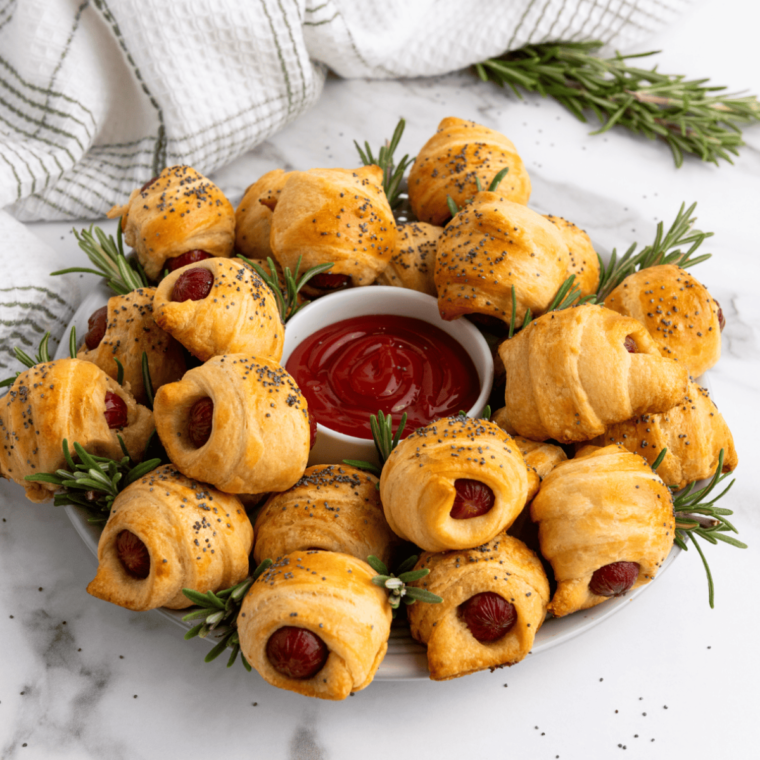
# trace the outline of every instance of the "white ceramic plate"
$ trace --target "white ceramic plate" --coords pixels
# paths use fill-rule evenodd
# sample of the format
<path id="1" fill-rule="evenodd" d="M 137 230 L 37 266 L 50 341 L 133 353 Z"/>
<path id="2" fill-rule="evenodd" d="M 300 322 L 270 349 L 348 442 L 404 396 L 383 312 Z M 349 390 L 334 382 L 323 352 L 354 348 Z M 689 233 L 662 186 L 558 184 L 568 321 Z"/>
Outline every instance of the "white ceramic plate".
<path id="1" fill-rule="evenodd" d="M 645 585 L 630 593 L 585 611 L 576 613 L 563 618 L 549 619 L 536 634 L 532 653 L 536 654 L 561 644 L 589 630 L 614 614 L 647 590 L 650 585 Z M 387 653 L 376 674 L 376 680 L 409 680 L 429 677 L 425 647 L 412 639 L 406 623 L 397 623 L 392 628 Z M 86 297 L 73 317 L 70 327 L 75 326 L 80 340 L 87 330 L 87 321 L 92 312 L 107 303 L 109 292 L 105 286 L 100 285 Z M 95 558 L 101 529 L 87 522 L 88 511 L 80 507 L 66 506 L 66 512 L 81 538 Z M 187 631 L 195 624 L 183 622 L 182 617 L 188 610 L 170 610 L 162 608 L 155 611 Z M 658 572 L 658 579 L 675 560 L 680 551 L 675 545 Z M 56 353 L 56 358 L 68 357 L 67 331 Z M 217 642 L 212 636 L 206 639 L 211 646 Z M 700 380 L 702 385 L 707 385 L 704 375 Z"/>

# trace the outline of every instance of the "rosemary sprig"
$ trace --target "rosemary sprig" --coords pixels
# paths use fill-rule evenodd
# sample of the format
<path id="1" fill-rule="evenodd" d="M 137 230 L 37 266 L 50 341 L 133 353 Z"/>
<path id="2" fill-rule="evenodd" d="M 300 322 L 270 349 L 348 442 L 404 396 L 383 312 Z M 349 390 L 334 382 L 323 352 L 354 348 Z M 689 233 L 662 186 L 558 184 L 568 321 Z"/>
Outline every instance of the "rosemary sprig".
<path id="1" fill-rule="evenodd" d="M 38 346 L 37 353 L 33 356 L 29 356 L 25 351 L 15 346 L 14 353 L 18 361 L 28 368 L 32 368 L 38 364 L 52 361 L 49 350 L 50 333 L 46 332 L 43 336 Z M 76 328 L 72 326 L 69 339 L 69 350 L 71 358 L 77 358 L 76 353 Z M 19 370 L 13 376 L 0 381 L 0 388 L 11 386 L 21 373 Z"/>
<path id="2" fill-rule="evenodd" d="M 505 167 L 496 174 L 490 183 L 488 189 L 489 192 L 494 192 L 500 184 L 509 171 L 509 167 Z M 465 206 L 459 207 L 451 196 L 452 195 L 447 195 L 446 202 L 452 218 Z M 482 192 L 483 188 L 480 178 L 476 175 L 475 180 L 477 192 Z M 474 199 L 474 196 L 467 200 L 464 205 L 471 203 Z"/>
<path id="3" fill-rule="evenodd" d="M 143 350 L 141 360 L 142 377 L 146 396 L 146 406 L 151 410 L 153 410 L 154 402 L 154 391 L 148 361 L 147 353 Z M 120 363 L 118 364 L 119 372 L 123 377 L 123 368 Z"/>
<path id="4" fill-rule="evenodd" d="M 386 141 L 375 158 L 368 142 L 364 142 L 364 151 L 355 139 L 354 144 L 364 165 L 376 165 L 380 167 L 383 173 L 383 187 L 390 206 L 393 210 L 399 205 L 400 183 L 408 167 L 413 163 L 414 159 L 405 154 L 400 160 L 398 165 L 394 165 L 394 155 L 404 131 L 406 121 L 401 117 L 390 141 Z"/>
<path id="5" fill-rule="evenodd" d="M 709 259 L 712 254 L 703 254 L 694 258 L 692 256 L 705 240 L 714 234 L 693 229 L 696 218 L 693 214 L 696 208 L 696 201 L 687 208 L 682 204 L 676 217 L 665 234 L 662 222 L 658 223 L 655 241 L 637 253 L 635 243 L 618 259 L 616 249 L 613 249 L 609 263 L 605 265 L 600 256 L 600 282 L 597 291 L 597 301 L 601 303 L 624 279 L 635 271 L 659 265 L 674 264 L 685 269 Z M 681 248 L 688 248 L 684 253 Z"/>
<path id="6" fill-rule="evenodd" d="M 315 276 L 328 270 L 333 266 L 332 262 L 321 264 L 308 269 L 299 279 L 299 272 L 303 256 L 299 256 L 294 273 L 291 273 L 289 267 L 285 267 L 283 273 L 284 291 L 274 261 L 268 256 L 267 261 L 269 268 L 269 273 L 257 262 L 238 254 L 239 258 L 251 267 L 264 281 L 272 291 L 276 299 L 283 323 L 285 323 L 310 301 L 304 299 L 299 303 L 298 294 L 303 287 Z"/>
<path id="7" fill-rule="evenodd" d="M 715 473 L 707 486 L 695 491 L 696 482 L 689 483 L 674 499 L 674 510 L 676 517 L 675 543 L 683 550 L 687 550 L 686 537 L 691 539 L 702 560 L 707 576 L 710 608 L 714 608 L 714 582 L 710 568 L 702 548 L 697 540 L 697 536 L 712 544 L 716 544 L 721 541 L 738 548 L 747 548 L 746 544 L 727 534 L 731 532 L 738 533 L 737 528 L 727 519 L 734 511 L 715 506 L 716 502 L 723 498 L 733 485 L 734 480 L 718 495 L 708 500 L 708 496 L 730 473 L 722 473 L 725 450 L 721 449 Z"/>
<path id="8" fill-rule="evenodd" d="M 399 442 L 407 421 L 407 412 L 403 413 L 398 427 L 394 433 L 392 426 L 392 414 L 385 415 L 380 409 L 376 415 L 370 415 L 370 424 L 373 438 L 380 462 L 380 468 L 372 463 L 361 460 L 342 460 L 346 464 L 361 469 L 367 470 L 379 477 L 383 466 Z"/>
<path id="9" fill-rule="evenodd" d="M 480 414 L 476 417 L 480 419 L 490 420 L 492 413 L 491 406 L 487 404 L 482 410 Z M 467 418 L 467 413 L 463 410 L 458 411 L 458 416 L 460 417 Z"/>
<path id="10" fill-rule="evenodd" d="M 411 605 L 418 601 L 426 603 L 441 603 L 443 598 L 427 590 L 406 585 L 427 576 L 431 572 L 428 568 L 416 570 L 412 570 L 418 559 L 417 555 L 411 556 L 400 565 L 395 573 L 390 573 L 386 565 L 376 556 L 370 555 L 367 559 L 368 564 L 379 574 L 371 579 L 372 583 L 383 588 L 388 591 L 388 601 L 393 611 L 393 617 L 395 618 L 400 604 Z"/>
<path id="11" fill-rule="evenodd" d="M 197 636 L 204 638 L 213 632 L 220 640 L 205 657 L 205 662 L 211 662 L 228 648 L 233 649 L 226 665 L 231 668 L 240 652 L 243 667 L 250 672 L 252 668 L 240 651 L 237 620 L 245 595 L 255 581 L 272 563 L 272 559 L 265 559 L 256 569 L 250 577 L 232 587 L 217 592 L 211 591 L 202 593 L 186 588 L 182 589 L 183 594 L 199 608 L 183 616 L 182 621 L 202 619 L 202 622 L 198 623 L 185 634 L 184 639 L 188 640 Z"/>
<path id="12" fill-rule="evenodd" d="M 80 248 L 87 254 L 95 269 L 74 267 L 50 273 L 56 275 L 79 272 L 92 274 L 105 278 L 108 286 L 117 294 L 122 295 L 149 285 L 146 274 L 138 261 L 128 262 L 124 252 L 121 223 L 119 219 L 116 240 L 97 226 L 91 225 L 89 229 L 73 230 Z"/>
<path id="13" fill-rule="evenodd" d="M 570 275 L 561 285 L 545 312 L 563 310 L 575 305 L 581 305 L 585 303 L 596 303 L 597 299 L 596 293 L 582 296 L 580 288 L 574 285 L 576 275 Z M 526 310 L 521 324 L 517 326 L 516 307 L 516 288 L 512 284 L 512 310 L 508 333 L 508 338 L 512 338 L 514 333 L 527 327 L 533 319 L 533 314 L 530 308 Z"/>
<path id="14" fill-rule="evenodd" d="M 117 461 L 106 457 L 91 455 L 77 441 L 72 445 L 79 462 L 75 462 L 70 451 L 67 439 L 62 440 L 62 448 L 68 469 L 59 469 L 54 473 L 39 473 L 25 476 L 25 480 L 53 484 L 63 490 L 54 495 L 54 506 L 73 505 L 83 507 L 89 511 L 88 522 L 95 524 L 103 524 L 107 521 L 114 499 L 122 490 L 160 465 L 161 459 L 151 459 L 136 465 L 131 459 L 127 451 L 122 438 L 118 436 L 124 457 Z"/>
<path id="15" fill-rule="evenodd" d="M 738 97 L 724 92 L 727 88 L 711 85 L 708 79 L 688 80 L 685 76 L 660 73 L 657 69 L 642 69 L 629 61 L 654 55 L 659 51 L 602 58 L 593 54 L 604 43 L 591 42 L 560 42 L 527 46 L 498 58 L 489 59 L 474 66 L 482 81 L 492 81 L 502 87 L 509 86 L 518 97 L 523 98 L 519 88 L 554 98 L 582 122 L 587 122 L 585 111 L 592 110 L 602 125 L 594 134 L 601 134 L 616 124 L 652 139 L 660 138 L 670 146 L 676 167 L 682 166 L 684 153 L 695 154 L 703 160 L 717 164 L 719 159 L 731 160 L 729 154 L 738 155 L 738 149 L 744 145 L 740 125 L 760 120 L 760 104 L 755 96 Z"/>

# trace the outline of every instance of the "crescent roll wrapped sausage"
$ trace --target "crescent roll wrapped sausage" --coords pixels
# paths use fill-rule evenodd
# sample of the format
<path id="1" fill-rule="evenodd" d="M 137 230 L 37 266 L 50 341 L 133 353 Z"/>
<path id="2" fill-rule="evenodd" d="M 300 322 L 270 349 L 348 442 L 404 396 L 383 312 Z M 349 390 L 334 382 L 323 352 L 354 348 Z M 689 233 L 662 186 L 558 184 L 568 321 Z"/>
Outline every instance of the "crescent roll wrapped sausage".
<path id="1" fill-rule="evenodd" d="M 121 222 L 125 242 L 134 249 L 148 277 L 154 280 L 158 279 L 168 260 L 194 250 L 200 250 L 214 257 L 228 257 L 232 255 L 235 235 L 235 219 L 233 207 L 216 185 L 191 167 L 180 165 L 165 168 L 159 175 L 141 188 L 133 191 L 126 204 L 113 207 L 107 214 L 109 218 L 123 217 Z"/>
<path id="2" fill-rule="evenodd" d="M 436 421 L 412 433 L 394 449 L 383 468 L 380 484 L 381 499 L 389 525 L 397 535 L 416 544 L 427 551 L 470 548 L 485 543 L 511 525 L 526 503 L 528 488 L 527 472 L 522 455 L 512 438 L 493 423 L 485 420 L 453 417 Z"/>
<path id="3" fill-rule="evenodd" d="M 370 579 L 376 574 L 368 564 L 350 555 L 323 551 L 298 551 L 280 558 L 257 579 L 245 597 L 238 620 L 238 627 L 241 650 L 246 659 L 267 682 L 281 688 L 324 699 L 340 700 L 369 685 L 386 652 L 392 614 L 385 590 L 373 584 Z"/>
<path id="4" fill-rule="evenodd" d="M 673 546 L 675 525 L 671 492 L 644 459 L 614 444 L 603 448 L 588 446 L 573 459 L 558 465 L 544 480 L 531 506 L 531 518 L 538 523 L 541 552 L 552 566 L 558 585 L 548 609 L 557 617 L 592 607 L 652 580 Z"/>
<path id="5" fill-rule="evenodd" d="M 502 198 L 521 204 L 527 204 L 531 190 L 530 178 L 513 143 L 502 134 L 474 122 L 448 116 L 440 122 L 436 133 L 420 150 L 411 169 L 408 182 L 408 193 L 412 208 L 418 219 L 441 227 L 451 216 L 447 201 L 448 195 L 461 207 L 478 192 L 477 177 L 482 188 L 487 188 L 496 175 L 505 168 L 509 170 L 497 188 Z"/>
<path id="6" fill-rule="evenodd" d="M 224 492 L 248 494 L 287 490 L 297 482 L 305 470 L 309 452 L 310 433 L 306 401 L 290 375 L 273 361 L 241 354 L 232 354 L 211 359 L 203 365 L 187 372 L 181 381 L 163 386 L 156 394 L 154 408 L 157 431 L 171 460 L 184 475 L 212 484 Z"/>
<path id="7" fill-rule="evenodd" d="M 155 324 L 153 312 L 154 288 L 142 288 L 123 295 L 111 296 L 107 305 L 94 312 L 89 321 L 89 330 L 77 354 L 78 358 L 94 363 L 113 379 L 118 377 L 118 366 L 115 360 L 119 359 L 124 369 L 124 380 L 139 403 L 146 403 L 147 397 L 144 386 L 142 366 L 142 353 L 146 353 L 152 385 L 154 390 L 166 383 L 178 380 L 185 371 L 185 361 L 180 344 Z"/>
<path id="8" fill-rule="evenodd" d="M 264 201 L 275 209 L 271 223 L 270 245 L 275 257 L 282 267 L 294 271 L 302 256 L 301 271 L 323 263 L 334 262 L 328 277 L 347 276 L 355 286 L 370 285 L 387 265 L 396 246 L 396 228 L 394 218 L 382 186 L 382 169 L 373 165 L 354 169 L 312 169 L 307 172 L 292 172 L 278 198 Z"/>
<path id="9" fill-rule="evenodd" d="M 177 269 L 162 280 L 156 291 L 154 302 L 155 321 L 164 330 L 170 334 L 202 361 L 224 354 L 245 353 L 276 361 L 281 358 L 284 342 L 284 328 L 274 295 L 270 289 L 256 273 L 239 260 L 213 258 Z"/>
<path id="10" fill-rule="evenodd" d="M 413 604 L 407 608 L 412 637 L 427 645 L 428 666 L 432 680 L 447 680 L 485 669 L 512 665 L 523 659 L 531 651 L 535 635 L 545 619 L 550 593 L 548 581 L 539 558 L 519 540 L 506 534 L 499 534 L 487 543 L 474 549 L 434 554 L 424 552 L 414 569 L 429 569 L 431 574 L 413 584 L 443 597 L 441 604 Z"/>
<path id="11" fill-rule="evenodd" d="M 545 312 L 568 274 L 568 248 L 556 227 L 540 215 L 525 206 L 506 200 L 501 193 L 481 192 L 448 224 L 438 242 L 435 275 L 440 315 L 449 321 L 465 314 L 480 314 L 510 323 L 512 315 L 512 286 L 516 289 L 516 321 L 521 322 L 529 307 L 534 315 Z"/>
<path id="12" fill-rule="evenodd" d="M 581 295 L 589 295 L 597 291 L 600 278 L 600 266 L 598 256 L 587 233 L 566 219 L 549 214 L 543 216 L 556 227 L 569 249 L 568 268 L 568 275 L 575 275 L 574 285 L 580 288 Z"/>
<path id="13" fill-rule="evenodd" d="M 171 464 L 158 468 L 125 488 L 114 501 L 109 519 L 101 535 L 98 546 L 98 568 L 96 576 L 87 588 L 88 593 L 98 598 L 135 611 L 148 610 L 163 606 L 173 609 L 183 609 L 194 604 L 181 592 L 184 587 L 203 593 L 227 588 L 245 579 L 249 570 L 248 557 L 253 541 L 253 529 L 241 503 L 237 498 L 185 477 Z"/>
<path id="14" fill-rule="evenodd" d="M 93 455 L 120 459 L 124 456 L 117 436 L 122 438 L 131 457 L 137 461 L 141 459 L 149 437 L 153 430 L 153 415 L 148 409 L 137 404 L 128 389 L 121 387 L 93 363 L 76 359 L 63 359 L 37 365 L 20 374 L 0 402 L 0 474 L 24 487 L 28 498 L 37 503 L 51 498 L 57 486 L 48 483 L 25 481 L 25 476 L 56 471 L 67 467 L 62 445 L 65 438 L 71 448 L 76 441 Z"/>
<path id="15" fill-rule="evenodd" d="M 667 453 L 657 469 L 657 474 L 667 485 L 682 488 L 691 482 L 711 477 L 717 468 L 720 450 L 724 450 L 723 472 L 733 471 L 739 463 L 731 431 L 706 390 L 692 381 L 680 403 L 665 413 L 657 414 L 643 414 L 627 421 L 610 426 L 603 435 L 591 442 L 601 446 L 616 443 L 645 458 L 652 465 L 662 449 L 667 447 Z"/>
<path id="16" fill-rule="evenodd" d="M 378 278 L 378 284 L 402 287 L 437 296 L 437 292 L 434 279 L 437 242 L 443 232 L 442 228 L 421 222 L 397 225 L 397 240 L 396 249 L 388 265 Z"/>
<path id="17" fill-rule="evenodd" d="M 671 360 L 661 357 L 651 337 L 639 322 L 596 305 L 586 305 L 549 313 L 532 322 L 514 337 L 502 343 L 499 352 L 506 368 L 505 411 L 510 424 L 521 435 L 532 440 L 555 439 L 563 443 L 587 440 L 603 433 L 607 426 L 647 412 L 663 412 L 673 407 L 683 397 L 688 380 L 687 370 Z"/>
<path id="18" fill-rule="evenodd" d="M 278 197 L 291 174 L 278 168 L 265 174 L 248 187 L 235 213 L 235 248 L 237 252 L 251 259 L 265 259 L 273 255 L 270 245 L 271 222 L 273 211 L 261 201 L 271 202 Z"/>
<path id="19" fill-rule="evenodd" d="M 379 557 L 388 566 L 390 562 L 392 548 L 399 542 L 385 520 L 377 486 L 377 477 L 346 465 L 318 465 L 307 468 L 302 478 L 289 490 L 271 496 L 257 516 L 255 530 L 257 538 L 253 553 L 257 564 L 267 558 L 280 557 L 297 550 L 318 549 L 346 553 L 363 560 L 372 555 Z"/>
<path id="20" fill-rule="evenodd" d="M 719 304 L 711 296 L 705 287 L 680 267 L 671 264 L 647 268 L 628 276 L 605 300 L 605 306 L 619 313 L 635 318 L 646 327 L 663 356 L 677 360 L 695 379 L 718 362 L 721 350 L 721 332 L 725 323 Z"/>

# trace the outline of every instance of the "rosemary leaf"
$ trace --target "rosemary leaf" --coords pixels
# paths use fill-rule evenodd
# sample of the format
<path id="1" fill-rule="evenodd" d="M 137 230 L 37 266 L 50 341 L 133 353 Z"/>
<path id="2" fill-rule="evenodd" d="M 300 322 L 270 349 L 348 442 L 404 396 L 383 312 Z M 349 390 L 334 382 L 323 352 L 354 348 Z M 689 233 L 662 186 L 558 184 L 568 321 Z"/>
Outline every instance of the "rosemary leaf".
<path id="1" fill-rule="evenodd" d="M 519 88 L 554 98 L 580 120 L 586 122 L 586 112 L 593 112 L 602 125 L 591 134 L 601 134 L 616 125 L 652 139 L 661 139 L 669 145 L 676 166 L 682 166 L 684 154 L 694 154 L 704 161 L 718 164 L 720 159 L 732 162 L 729 154 L 736 155 L 744 144 L 740 126 L 760 120 L 760 104 L 755 96 L 740 96 L 724 93 L 727 88 L 711 85 L 707 79 L 688 80 L 685 76 L 661 73 L 657 68 L 645 69 L 632 64 L 632 59 L 651 57 L 656 52 L 602 58 L 594 54 L 603 44 L 597 41 L 583 42 L 561 41 L 527 46 L 519 50 L 476 64 L 475 69 L 481 80 L 493 82 L 502 87 L 508 86 L 518 97 L 522 96 Z"/>
<path id="2" fill-rule="evenodd" d="M 390 141 L 386 141 L 375 157 L 368 142 L 364 142 L 364 150 L 355 139 L 354 143 L 363 165 L 377 165 L 383 172 L 383 187 L 390 206 L 393 210 L 400 204 L 400 185 L 407 168 L 413 163 L 414 159 L 405 154 L 399 161 L 398 166 L 394 164 L 395 159 L 394 155 L 404 131 L 405 127 L 405 120 L 401 118 L 396 127 Z"/>

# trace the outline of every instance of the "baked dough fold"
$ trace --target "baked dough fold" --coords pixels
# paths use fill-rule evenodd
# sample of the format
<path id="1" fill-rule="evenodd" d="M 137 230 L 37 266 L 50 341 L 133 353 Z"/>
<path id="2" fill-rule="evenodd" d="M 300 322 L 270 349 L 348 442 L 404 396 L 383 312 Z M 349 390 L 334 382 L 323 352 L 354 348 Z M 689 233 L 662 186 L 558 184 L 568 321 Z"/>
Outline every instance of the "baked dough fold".
<path id="1" fill-rule="evenodd" d="M 183 609 L 194 604 L 181 592 L 184 587 L 203 593 L 228 588 L 245 579 L 249 568 L 248 557 L 253 541 L 253 530 L 242 504 L 237 498 L 185 477 L 171 464 L 158 468 L 125 488 L 116 498 L 98 545 L 98 571 L 86 590 L 93 596 L 132 610 L 141 611 L 163 606 L 172 609 Z M 116 540 L 122 531 L 129 531 L 147 547 L 150 557 L 150 573 L 142 579 L 129 574 L 119 558 Z"/>
<path id="2" fill-rule="evenodd" d="M 380 483 L 380 493 L 386 518 L 392 530 L 403 539 L 411 541 L 427 551 L 470 548 L 485 543 L 510 526 L 527 502 L 528 478 L 523 457 L 512 438 L 491 421 L 459 417 L 451 417 L 436 421 L 412 433 L 394 449 L 383 468 Z M 484 514 L 466 519 L 455 519 L 450 515 L 457 493 L 454 485 L 458 479 L 475 480 L 490 488 L 494 496 L 493 507 Z"/>
<path id="3" fill-rule="evenodd" d="M 382 169 L 372 165 L 354 169 L 313 169 L 303 172 L 292 172 L 278 198 L 264 201 L 275 209 L 271 223 L 270 245 L 275 257 L 283 269 L 295 270 L 301 257 L 301 273 L 316 265 L 333 262 L 329 275 L 349 275 L 354 286 L 370 285 L 387 265 L 396 247 L 396 228 L 394 218 L 382 186 Z"/>
<path id="4" fill-rule="evenodd" d="M 202 250 L 215 257 L 230 257 L 233 253 L 235 226 L 234 208 L 216 185 L 189 166 L 179 165 L 165 168 L 153 181 L 132 192 L 126 204 L 114 207 L 106 214 L 110 218 L 123 217 L 121 222 L 126 244 L 133 247 L 148 277 L 153 280 L 158 279 L 168 260 L 191 250 Z"/>
<path id="5" fill-rule="evenodd" d="M 720 450 L 724 450 L 723 472 L 733 471 L 739 463 L 731 431 L 706 390 L 691 381 L 681 402 L 665 413 L 657 414 L 644 414 L 629 420 L 608 427 L 604 435 L 590 442 L 601 446 L 616 443 L 645 458 L 652 465 L 664 447 L 667 452 L 656 472 L 667 485 L 682 488 L 691 482 L 712 477 L 718 465 Z"/>
<path id="6" fill-rule="evenodd" d="M 498 187 L 499 194 L 506 199 L 521 204 L 527 204 L 531 190 L 530 178 L 513 143 L 504 135 L 474 122 L 448 116 L 439 123 L 436 133 L 420 150 L 411 169 L 408 182 L 409 200 L 418 220 L 441 226 L 452 216 L 447 203 L 448 195 L 461 207 L 478 192 L 477 177 L 482 188 L 487 188 L 498 173 L 506 168 L 508 172 Z"/>
<path id="7" fill-rule="evenodd" d="M 524 206 L 507 200 L 500 192 L 481 192 L 448 224 L 438 242 L 435 275 L 440 315 L 447 320 L 475 313 L 497 318 L 509 325 L 512 315 L 512 287 L 515 287 L 517 324 L 521 323 L 528 307 L 534 315 L 542 314 L 549 306 L 568 274 L 569 249 L 556 227 L 539 214 Z"/>
<path id="8" fill-rule="evenodd" d="M 635 318 L 646 327 L 663 356 L 679 362 L 695 379 L 718 362 L 721 350 L 721 330 L 719 318 L 719 306 L 702 284 L 680 267 L 671 264 L 647 268 L 628 276 L 605 300 L 604 306 L 619 313 Z"/>
<path id="9" fill-rule="evenodd" d="M 557 228 L 568 247 L 569 252 L 568 263 L 568 275 L 575 275 L 573 286 L 579 287 L 582 296 L 596 293 L 599 285 L 600 275 L 600 266 L 598 256 L 587 233 L 571 222 L 563 218 L 549 214 L 543 216 Z"/>
<path id="10" fill-rule="evenodd" d="M 637 562 L 640 566 L 639 575 L 632 588 L 637 588 L 652 580 L 673 546 L 675 523 L 671 492 L 644 459 L 619 446 L 613 445 L 602 448 L 587 446 L 573 459 L 559 465 L 547 475 L 531 505 L 531 518 L 538 523 L 541 553 L 553 568 L 558 586 L 548 609 L 557 617 L 600 604 L 609 597 L 595 595 L 588 586 L 596 569 L 618 562 Z"/>
<path id="11" fill-rule="evenodd" d="M 673 407 L 683 396 L 689 379 L 686 370 L 671 360 L 663 358 L 645 328 L 637 321 L 596 305 L 585 305 L 550 313 L 536 319 L 514 337 L 501 343 L 499 352 L 506 368 L 505 413 L 512 427 L 522 436 L 537 441 L 553 438 L 563 443 L 588 440 L 603 433 L 607 426 L 646 412 L 663 412 Z M 624 344 L 628 336 L 635 342 L 636 353 L 629 353 Z"/>
<path id="12" fill-rule="evenodd" d="M 179 341 L 194 355 L 203 361 L 223 354 L 246 353 L 275 361 L 281 359 L 284 342 L 284 328 L 274 295 L 258 274 L 238 259 L 213 258 L 205 260 L 177 269 L 162 280 L 156 291 L 154 302 L 155 321 L 160 327 Z M 205 269 L 213 274 L 214 280 L 209 294 L 201 300 L 173 301 L 172 296 L 175 284 L 183 273 L 193 269 Z"/>
<path id="13" fill-rule="evenodd" d="M 118 369 L 115 359 L 119 360 L 124 368 L 124 382 L 129 384 L 131 390 L 139 404 L 148 401 L 143 382 L 142 353 L 146 352 L 152 385 L 154 390 L 166 383 L 178 380 L 185 372 L 185 361 L 180 344 L 154 323 L 153 304 L 155 288 L 141 288 L 126 294 L 112 296 L 107 303 L 107 325 L 105 334 L 99 345 L 91 351 L 84 342 L 77 353 L 77 358 L 94 363 L 116 381 Z"/>
<path id="14" fill-rule="evenodd" d="M 275 362 L 242 354 L 233 354 L 213 358 L 201 366 L 188 371 L 181 381 L 163 386 L 156 394 L 154 408 L 157 432 L 172 462 L 187 476 L 211 484 L 225 492 L 247 494 L 286 490 L 295 484 L 304 473 L 308 459 L 310 434 L 306 401 L 290 375 Z M 210 435 L 204 445 L 196 448 L 189 435 L 189 416 L 194 403 L 208 397 L 213 401 L 213 421 Z"/>
<path id="15" fill-rule="evenodd" d="M 291 173 L 278 169 L 268 172 L 247 188 L 243 197 L 235 213 L 235 251 L 251 259 L 264 260 L 272 255 L 270 244 L 271 223 L 273 212 L 271 208 L 260 201 L 270 202 L 278 198 Z"/>
<path id="16" fill-rule="evenodd" d="M 154 428 L 153 415 L 146 407 L 137 404 L 128 388 L 120 386 L 93 363 L 76 359 L 63 359 L 37 365 L 21 373 L 16 379 L 5 396 L 0 399 L 0 474 L 24 487 L 27 497 L 36 503 L 51 499 L 58 486 L 45 483 L 24 481 L 26 475 L 45 473 L 67 468 L 61 444 L 66 438 L 71 451 L 76 441 L 93 455 L 120 459 L 124 456 L 118 440 L 120 435 L 131 457 L 137 462 L 142 458 L 148 439 Z M 109 429 L 105 416 L 107 391 L 123 399 L 127 409 L 127 426 L 119 429 Z"/>
<path id="17" fill-rule="evenodd" d="M 541 482 L 546 475 L 560 463 L 568 459 L 563 449 L 559 446 L 543 442 L 533 441 L 515 434 L 511 429 L 504 408 L 496 411 L 491 418 L 493 422 L 510 434 L 523 455 L 527 470 L 528 478 L 528 491 L 527 502 L 531 501 L 538 491 Z"/>
<path id="18" fill-rule="evenodd" d="M 412 289 L 436 297 L 437 293 L 434 279 L 437 242 L 443 232 L 442 228 L 422 222 L 397 224 L 397 238 L 396 249 L 388 265 L 378 278 L 378 284 Z"/>
<path id="19" fill-rule="evenodd" d="M 323 551 L 298 551 L 280 558 L 257 579 L 245 597 L 238 620 L 238 627 L 241 649 L 246 659 L 266 681 L 275 686 L 322 699 L 341 700 L 369 685 L 386 652 L 392 614 L 386 591 L 370 582 L 376 573 L 368 564 L 350 555 Z M 273 633 L 285 626 L 305 628 L 323 640 L 330 652 L 324 667 L 312 678 L 296 679 L 283 675 L 272 666 L 266 654 L 267 642 Z"/>
<path id="20" fill-rule="evenodd" d="M 506 534 L 499 534 L 487 543 L 474 549 L 433 554 L 426 552 L 421 555 L 415 569 L 429 568 L 431 574 L 411 585 L 423 588 L 442 597 L 444 602 L 437 604 L 415 603 L 407 608 L 412 637 L 427 645 L 428 666 L 432 680 L 447 680 L 485 669 L 512 665 L 523 659 L 531 651 L 535 635 L 545 619 L 550 593 L 548 581 L 539 558 L 519 540 Z M 495 593 L 515 606 L 517 614 L 516 624 L 501 638 L 492 642 L 480 642 L 472 634 L 460 614 L 461 605 L 473 596 L 485 592 Z"/>
<path id="21" fill-rule="evenodd" d="M 303 476 L 293 487 L 282 493 L 273 494 L 261 509 L 256 518 L 254 556 L 257 564 L 267 558 L 276 558 L 298 550 L 319 549 L 350 554 L 362 560 L 373 554 L 389 566 L 391 559 L 391 550 L 399 542 L 388 525 L 384 515 L 377 486 L 377 477 L 347 465 L 318 465 L 307 468 Z"/>

